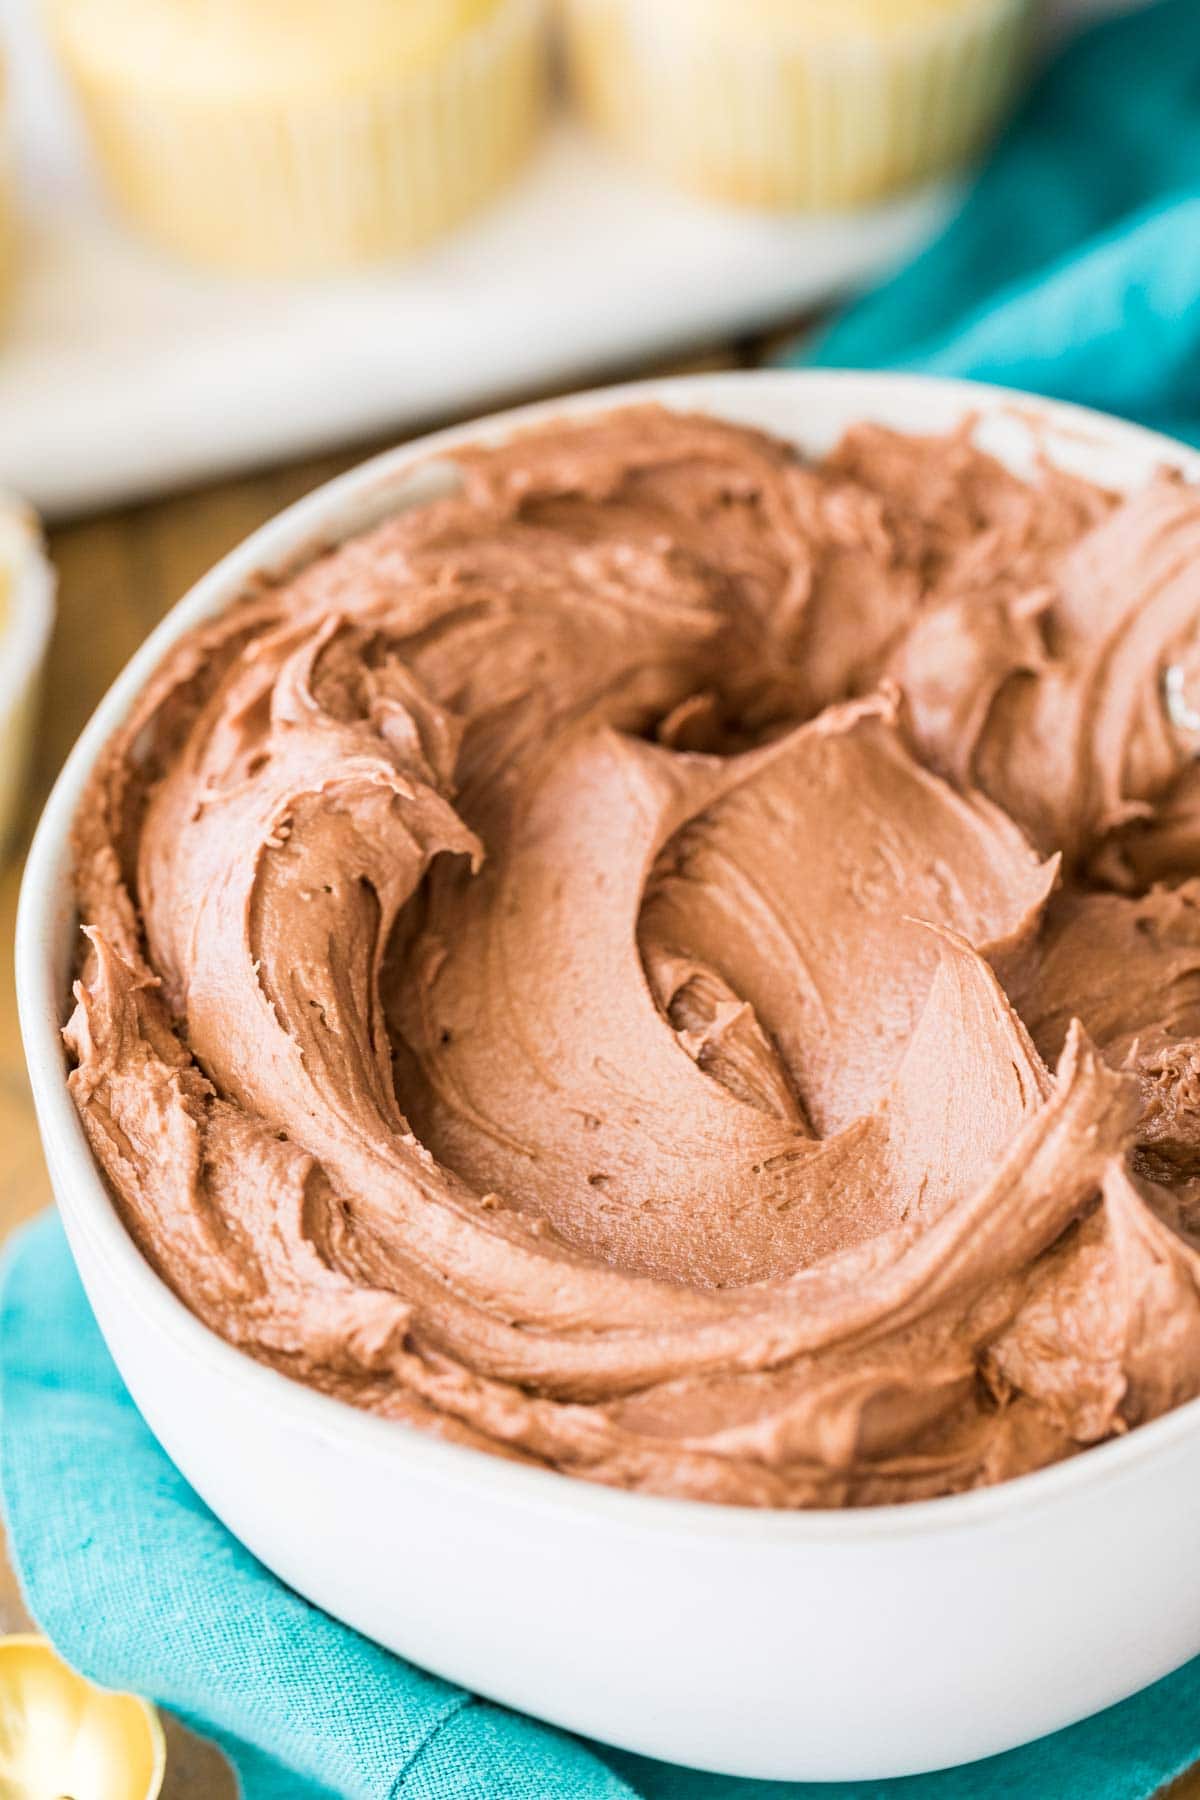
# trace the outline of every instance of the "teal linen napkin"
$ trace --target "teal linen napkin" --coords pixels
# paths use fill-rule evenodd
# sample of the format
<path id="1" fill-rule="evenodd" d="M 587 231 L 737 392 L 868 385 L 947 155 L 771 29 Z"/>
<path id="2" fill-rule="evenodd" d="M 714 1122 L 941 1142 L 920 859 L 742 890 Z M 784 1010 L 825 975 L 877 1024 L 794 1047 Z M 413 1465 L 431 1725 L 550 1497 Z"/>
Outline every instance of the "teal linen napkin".
<path id="1" fill-rule="evenodd" d="M 56 1217 L 48 1214 L 16 1235 L 0 1270 L 0 1491 L 13 1559 L 33 1616 L 71 1663 L 102 1684 L 148 1694 L 221 1743 L 238 1770 L 246 1800 L 1143 1800 L 1200 1756 L 1200 1659 L 1122 1706 L 1033 1746 L 941 1775 L 880 1783 L 798 1786 L 707 1777 L 585 1743 L 469 1695 L 382 1650 L 317 1610 L 276 1579 L 225 1530 L 173 1466 L 138 1414 L 102 1342 Z"/>
<path id="2" fill-rule="evenodd" d="M 928 250 L 788 360 L 822 366 L 899 368 L 999 382 L 1118 413 L 1200 443 L 1200 9 L 1195 0 L 1159 0 L 1159 4 L 1101 24 L 1074 42 L 1043 75 L 951 223 Z"/>
<path id="3" fill-rule="evenodd" d="M 33 1614 L 69 1660 L 98 1681 L 151 1694 L 224 1744 L 250 1800 L 731 1800 L 1144 1800 L 1200 1756 L 1200 1661 L 1120 1707 L 1026 1749 L 942 1775 L 888 1783 L 793 1787 L 700 1776 L 583 1743 L 475 1698 L 394 1658 L 312 1608 L 268 1573 L 218 1524 L 158 1447 L 124 1390 L 89 1313 L 57 1222 L 48 1217 L 18 1236 L 0 1277 L 0 1493 L 16 1566 Z M 1075 43 L 1045 75 L 945 235 L 896 279 L 853 309 L 799 359 L 831 365 L 908 367 L 1002 381 L 1124 413 L 1200 442 L 1200 0 L 1163 0 L 1149 11 L 1104 25 Z"/>

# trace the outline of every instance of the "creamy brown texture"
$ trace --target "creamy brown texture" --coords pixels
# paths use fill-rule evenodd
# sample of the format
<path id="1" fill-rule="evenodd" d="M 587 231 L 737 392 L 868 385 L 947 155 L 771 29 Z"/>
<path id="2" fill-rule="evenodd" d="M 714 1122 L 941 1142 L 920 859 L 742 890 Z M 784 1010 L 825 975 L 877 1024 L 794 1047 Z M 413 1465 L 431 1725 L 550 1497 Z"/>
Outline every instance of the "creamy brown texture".
<path id="1" fill-rule="evenodd" d="M 1124 502 L 1052 470 L 1027 485 L 957 436 L 920 440 L 861 425 L 819 466 L 755 432 L 647 407 L 461 454 L 459 487 L 257 592 L 173 647 L 99 765 L 77 824 L 78 887 L 89 942 L 68 1030 L 72 1093 L 130 1230 L 153 1265 L 204 1321 L 255 1356 L 346 1400 L 494 1451 L 630 1488 L 775 1507 L 877 1503 L 970 1488 L 1044 1464 L 1159 1414 L 1200 1389 L 1200 732 L 1200 498 L 1169 475 Z"/>

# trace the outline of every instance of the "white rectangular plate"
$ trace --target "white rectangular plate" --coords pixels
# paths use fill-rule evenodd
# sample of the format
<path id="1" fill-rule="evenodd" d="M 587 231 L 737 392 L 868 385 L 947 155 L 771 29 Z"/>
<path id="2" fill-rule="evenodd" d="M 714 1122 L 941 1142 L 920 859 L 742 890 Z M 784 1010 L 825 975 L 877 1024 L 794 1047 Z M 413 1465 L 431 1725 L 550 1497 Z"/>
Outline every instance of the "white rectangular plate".
<path id="1" fill-rule="evenodd" d="M 127 238 L 106 215 L 87 178 L 71 122 L 22 0 L 1 0 L 13 43 L 26 222 L 16 303 L 0 345 L 0 480 L 52 515 L 85 510 L 354 439 L 376 436 L 542 387 L 574 381 L 762 327 L 851 289 L 905 254 L 943 215 L 950 196 L 944 187 L 865 213 L 791 219 L 739 213 L 665 194 L 641 182 L 569 124 L 558 124 L 522 181 L 483 218 L 400 266 L 302 286 L 228 281 L 185 272 Z"/>

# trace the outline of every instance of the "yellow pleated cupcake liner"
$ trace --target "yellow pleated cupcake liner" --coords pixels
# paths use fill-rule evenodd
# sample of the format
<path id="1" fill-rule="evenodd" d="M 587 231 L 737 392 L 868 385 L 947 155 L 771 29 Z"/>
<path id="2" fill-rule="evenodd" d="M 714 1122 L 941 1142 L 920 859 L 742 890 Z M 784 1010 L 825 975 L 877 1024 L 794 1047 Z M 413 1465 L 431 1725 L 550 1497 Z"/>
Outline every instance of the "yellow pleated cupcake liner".
<path id="1" fill-rule="evenodd" d="M 108 60 L 103 70 L 87 64 L 67 39 L 58 44 L 107 184 L 120 210 L 149 238 L 190 260 L 239 273 L 318 273 L 396 255 L 450 228 L 502 190 L 532 149 L 544 115 L 546 82 L 543 0 L 500 0 L 491 13 L 426 67 L 386 73 L 367 90 L 283 98 L 188 91 L 157 94 L 143 79 L 120 80 Z"/>
<path id="2" fill-rule="evenodd" d="M 635 160 L 669 182 L 717 200 L 767 208 L 825 209 L 870 202 L 958 166 L 970 157 L 997 122 L 1016 84 L 1027 44 L 1031 0 L 983 0 L 888 31 L 831 33 L 814 40 L 796 32 L 716 31 L 681 6 L 660 7 L 655 0 L 564 0 L 564 18 L 572 86 L 592 123 Z"/>

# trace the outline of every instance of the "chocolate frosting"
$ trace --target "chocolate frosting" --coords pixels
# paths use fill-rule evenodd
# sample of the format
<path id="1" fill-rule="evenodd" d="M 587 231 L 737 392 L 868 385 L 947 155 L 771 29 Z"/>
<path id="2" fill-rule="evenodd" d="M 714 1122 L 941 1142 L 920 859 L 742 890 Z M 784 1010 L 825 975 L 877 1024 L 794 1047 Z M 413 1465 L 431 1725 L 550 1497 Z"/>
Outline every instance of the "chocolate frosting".
<path id="1" fill-rule="evenodd" d="M 1025 482 L 958 434 L 924 440 L 863 424 L 819 465 L 747 428 L 641 407 L 458 453 L 447 492 L 253 593 L 173 646 L 98 765 L 76 827 L 78 893 L 87 942 L 68 1029 L 72 1094 L 127 1225 L 147 1258 L 203 1321 L 257 1358 L 345 1400 L 494 1452 L 632 1489 L 778 1507 L 882 1503 L 994 1483 L 1126 1430 L 1200 1392 L 1200 969 L 1200 498 L 1169 473 L 1124 500 L 1049 468 Z"/>

